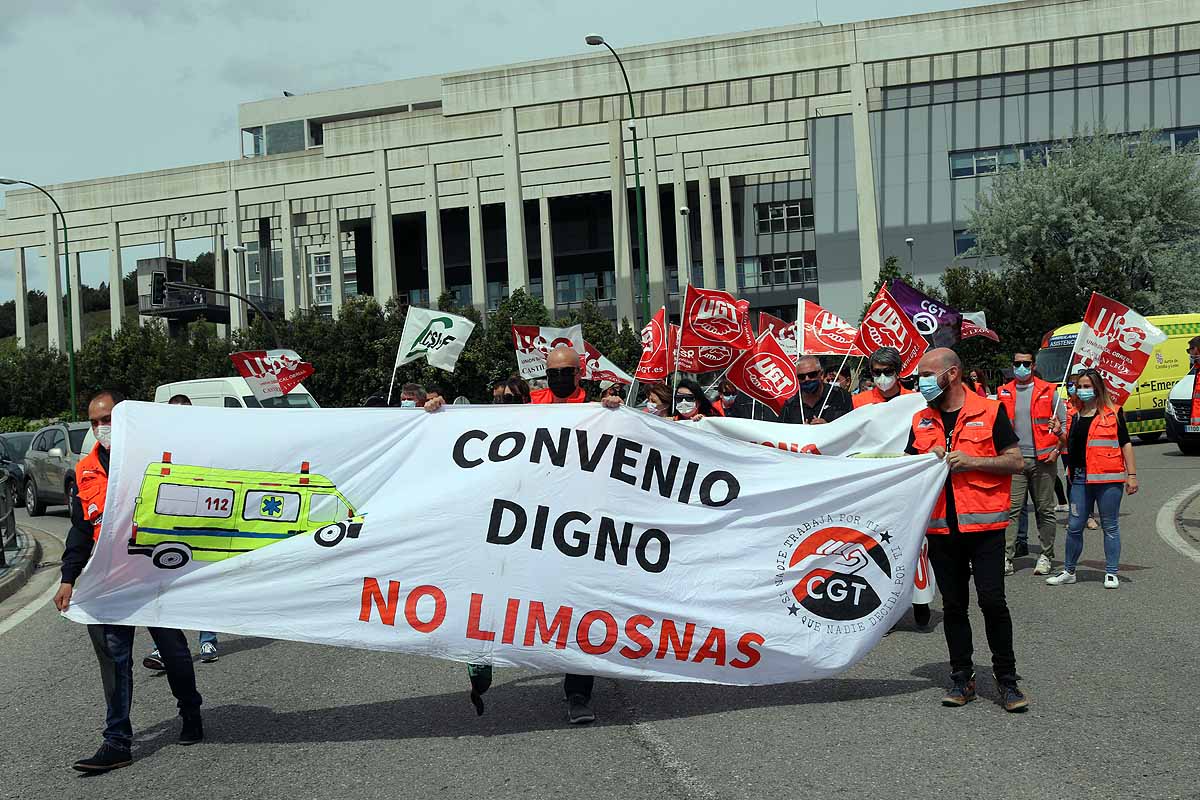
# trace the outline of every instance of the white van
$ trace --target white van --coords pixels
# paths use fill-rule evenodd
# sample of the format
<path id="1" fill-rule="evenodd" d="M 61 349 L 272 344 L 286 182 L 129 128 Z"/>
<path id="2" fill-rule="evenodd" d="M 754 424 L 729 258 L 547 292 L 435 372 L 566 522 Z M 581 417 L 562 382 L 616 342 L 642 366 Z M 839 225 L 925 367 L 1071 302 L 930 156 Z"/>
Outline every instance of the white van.
<path id="1" fill-rule="evenodd" d="M 155 392 L 154 403 L 166 403 L 173 397 L 181 394 L 187 396 L 193 405 L 200 406 L 236 408 L 318 408 L 319 406 L 303 385 L 296 386 L 289 394 L 260 403 L 253 395 L 245 379 L 241 377 L 222 377 L 175 382 L 158 386 Z"/>
<path id="2" fill-rule="evenodd" d="M 1178 381 L 1170 391 L 1165 413 L 1167 438 L 1175 443 L 1184 455 L 1200 455 L 1200 426 L 1190 425 L 1194 382 L 1197 376 L 1189 374 Z"/>

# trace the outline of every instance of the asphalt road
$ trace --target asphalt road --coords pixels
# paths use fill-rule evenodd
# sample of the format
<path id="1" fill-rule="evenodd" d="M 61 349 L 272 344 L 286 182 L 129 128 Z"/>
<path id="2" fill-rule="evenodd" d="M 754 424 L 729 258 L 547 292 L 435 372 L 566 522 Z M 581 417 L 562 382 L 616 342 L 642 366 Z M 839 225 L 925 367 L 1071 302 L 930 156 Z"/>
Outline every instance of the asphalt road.
<path id="1" fill-rule="evenodd" d="M 860 664 L 837 680 L 756 688 L 596 681 L 597 724 L 579 729 L 567 726 L 557 676 L 498 670 L 485 717 L 476 717 L 467 700 L 464 666 L 428 659 L 250 638 L 224 637 L 220 662 L 196 666 L 205 704 L 206 742 L 190 749 L 177 746 L 178 723 L 166 680 L 135 668 L 135 764 L 99 777 L 81 777 L 68 764 L 95 751 L 103 724 L 103 705 L 95 659 L 84 628 L 59 617 L 46 597 L 57 570 L 43 570 L 22 593 L 0 606 L 0 797 L 339 798 L 745 797 L 890 798 L 1196 798 L 1200 739 L 1200 563 L 1184 557 L 1156 534 L 1155 517 L 1168 500 L 1200 481 L 1200 460 L 1181 457 L 1170 444 L 1137 446 L 1142 492 L 1123 504 L 1122 586 L 1116 591 L 1101 588 L 1103 560 L 1099 532 L 1089 534 L 1078 585 L 1051 588 L 1032 575 L 1033 558 L 1022 559 L 1007 588 L 1016 623 L 1017 664 L 1033 706 L 1027 715 L 1010 715 L 986 700 L 955 710 L 939 706 L 947 670 L 942 627 L 923 634 L 906 622 Z M 62 510 L 24 523 L 62 537 L 68 523 Z M 975 614 L 977 664 L 989 664 L 980 618 Z M 46 602 L 16 626 L 21 606 L 40 596 Z M 995 689 L 986 668 L 980 672 L 980 694 L 990 699 Z M 149 636 L 140 631 L 137 649 L 148 648 Z"/>

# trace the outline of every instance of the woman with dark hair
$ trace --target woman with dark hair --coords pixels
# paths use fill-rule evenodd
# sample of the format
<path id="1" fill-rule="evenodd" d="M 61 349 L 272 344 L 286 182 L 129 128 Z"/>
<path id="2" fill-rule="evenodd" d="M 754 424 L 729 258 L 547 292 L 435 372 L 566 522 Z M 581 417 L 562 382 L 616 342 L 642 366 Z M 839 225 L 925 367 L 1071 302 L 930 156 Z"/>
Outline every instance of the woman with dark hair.
<path id="1" fill-rule="evenodd" d="M 1105 566 L 1104 588 L 1119 588 L 1118 572 L 1120 553 L 1119 515 L 1122 493 L 1133 495 L 1139 488 L 1132 444 L 1121 410 L 1113 404 L 1107 387 L 1101 375 L 1095 369 L 1088 369 L 1075 378 L 1074 412 L 1070 415 L 1065 431 L 1059 434 L 1066 451 L 1069 476 L 1070 513 L 1067 526 L 1065 562 L 1061 573 L 1046 580 L 1049 585 L 1063 585 L 1076 583 L 1075 569 L 1083 550 L 1083 528 L 1093 505 L 1098 507 L 1103 535 Z"/>
<path id="2" fill-rule="evenodd" d="M 528 382 L 517 376 L 513 376 L 500 384 L 497 396 L 502 404 L 530 404 L 531 392 Z"/>
<path id="3" fill-rule="evenodd" d="M 715 408 L 698 382 L 689 378 L 680 378 L 677 383 L 673 399 L 673 412 L 676 420 L 694 420 L 706 417 L 721 415 Z"/>
<path id="4" fill-rule="evenodd" d="M 672 403 L 670 389 L 662 383 L 646 385 L 645 389 L 646 399 L 641 405 L 643 411 L 656 416 L 669 417 Z"/>
<path id="5" fill-rule="evenodd" d="M 969 373 L 966 383 L 969 388 L 974 391 L 980 396 L 986 398 L 988 395 L 988 387 L 985 375 L 981 370 L 976 369 L 972 369 Z"/>

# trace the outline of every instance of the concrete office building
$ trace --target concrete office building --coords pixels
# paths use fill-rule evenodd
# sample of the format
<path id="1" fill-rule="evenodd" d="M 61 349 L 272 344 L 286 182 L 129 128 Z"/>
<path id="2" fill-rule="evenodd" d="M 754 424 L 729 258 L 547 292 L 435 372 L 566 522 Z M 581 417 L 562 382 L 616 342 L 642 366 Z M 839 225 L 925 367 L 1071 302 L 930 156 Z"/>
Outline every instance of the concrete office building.
<path id="1" fill-rule="evenodd" d="M 646 207 L 650 305 L 676 308 L 682 284 L 734 288 L 758 307 L 792 319 L 797 296 L 813 299 L 853 320 L 886 255 L 912 259 L 915 274 L 933 278 L 970 243 L 963 230 L 969 209 L 997 170 L 1054 157 L 1053 140 L 1100 124 L 1115 132 L 1161 128 L 1176 147 L 1195 138 L 1200 124 L 1200 8 L 1194 0 L 1033 0 L 834 26 L 809 24 L 622 50 L 638 114 L 631 125 L 620 70 L 603 48 L 577 56 L 248 103 L 239 108 L 244 151 L 237 160 L 54 186 L 72 228 L 72 280 L 78 280 L 78 250 L 108 250 L 113 287 L 120 287 L 122 248 L 160 242 L 169 256 L 178 240 L 211 236 L 216 245 L 218 286 L 280 299 L 288 312 L 316 304 L 337 314 L 346 296 L 355 293 L 425 305 L 447 290 L 484 310 L 522 286 L 559 311 L 590 298 L 615 318 L 640 322 L 642 303 L 633 211 L 632 136 L 637 136 Z M 16 250 L 19 334 L 28 339 L 24 266 L 29 253 L 62 252 L 45 200 L 34 191 L 9 191 L 0 226 L 0 250 Z M 50 345 L 63 341 L 63 322 L 51 303 Z M 227 318 L 233 327 L 246 324 L 243 306 L 234 302 Z M 48 270 L 48 295 L 61 294 L 60 270 Z M 244 258 L 232 258 L 234 243 L 248 248 Z"/>

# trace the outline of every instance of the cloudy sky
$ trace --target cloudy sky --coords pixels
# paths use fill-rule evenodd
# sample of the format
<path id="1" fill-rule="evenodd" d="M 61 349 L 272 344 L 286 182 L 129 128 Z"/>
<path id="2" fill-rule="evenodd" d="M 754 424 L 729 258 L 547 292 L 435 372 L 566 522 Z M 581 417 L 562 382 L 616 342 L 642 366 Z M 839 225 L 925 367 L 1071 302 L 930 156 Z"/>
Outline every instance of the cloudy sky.
<path id="1" fill-rule="evenodd" d="M 300 93 L 584 52 L 583 35 L 598 31 L 618 47 L 813 21 L 829 24 L 978 5 L 964 0 L 769 0 L 753 3 L 718 0 L 612 0 L 597 4 L 568 0 L 444 0 L 417 2 L 407 0 L 1 0 L 0 21 L 0 174 L 48 184 L 236 158 L 241 147 L 236 115 L 238 103 L 277 96 L 284 90 Z M 95 285 L 105 278 L 106 256 L 95 252 L 83 256 L 84 283 Z M 13 296 L 13 258 L 0 251 L 0 302 Z M 30 252 L 30 288 L 45 288 L 42 262 Z M 178 248 L 184 258 L 202 245 L 198 242 Z"/>

